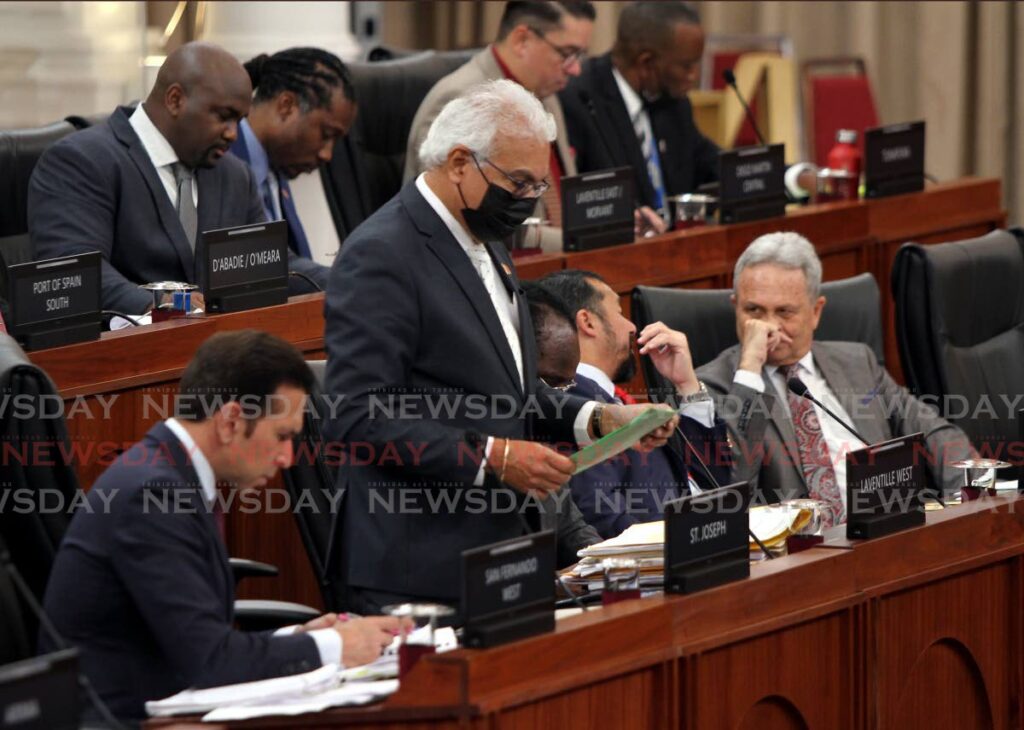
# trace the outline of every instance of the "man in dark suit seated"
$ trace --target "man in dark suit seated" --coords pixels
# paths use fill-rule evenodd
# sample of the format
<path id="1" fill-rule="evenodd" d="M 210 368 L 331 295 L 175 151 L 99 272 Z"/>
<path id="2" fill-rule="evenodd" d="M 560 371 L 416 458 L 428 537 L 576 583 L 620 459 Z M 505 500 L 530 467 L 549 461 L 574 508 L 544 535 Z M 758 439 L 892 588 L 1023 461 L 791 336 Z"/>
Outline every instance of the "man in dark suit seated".
<path id="1" fill-rule="evenodd" d="M 223 540 L 223 505 L 217 495 L 217 483 L 229 484 L 228 498 L 259 499 L 256 491 L 292 462 L 294 437 L 301 431 L 307 395 L 313 376 L 296 348 L 266 333 L 248 330 L 213 335 L 201 346 L 180 380 L 179 416 L 157 424 L 100 477 L 73 518 L 56 557 L 43 603 L 58 632 L 80 652 L 82 670 L 115 716 L 132 719 L 144 718 L 144 702 L 169 696 L 189 687 L 212 687 L 309 671 L 329 662 L 353 666 L 374 660 L 402 626 L 390 616 L 343 621 L 329 614 L 306 625 L 276 632 L 242 632 L 233 628 L 234 582 Z M 41 651 L 54 651 L 45 632 L 41 633 Z"/>
<path id="2" fill-rule="evenodd" d="M 132 315 L 144 312 L 153 304 L 150 293 L 139 288 L 140 284 L 168 280 L 197 283 L 195 246 L 199 235 L 204 231 L 265 221 L 262 202 L 252 174 L 243 162 L 225 154 L 237 138 L 239 121 L 249 112 L 253 90 L 243 66 L 222 48 L 199 41 L 182 46 L 167 58 L 146 101 L 135 107 L 118 107 L 106 122 L 66 137 L 42 154 L 30 181 L 28 197 L 28 224 L 35 256 L 45 258 L 95 251 L 103 254 L 102 307 Z M 291 255 L 289 267 L 324 285 L 327 274 L 325 266 Z M 294 294 L 313 290 L 306 282 L 293 278 L 290 284 Z"/>
<path id="3" fill-rule="evenodd" d="M 632 449 L 572 477 L 570 482 L 573 498 L 586 519 L 605 539 L 616 536 L 633 523 L 662 519 L 665 502 L 715 486 L 676 433 L 665 446 L 645 454 Z M 578 335 L 580 359 L 570 393 L 608 403 L 619 403 L 633 399 L 614 384 L 631 381 L 637 365 L 631 350 L 637 327 L 623 315 L 618 296 L 598 274 L 568 269 L 542 278 L 539 283 L 559 296 L 573 314 Z M 715 418 L 714 406 L 707 391 L 695 375 L 686 337 L 659 322 L 648 325 L 637 337 L 640 355 L 650 357 L 660 373 L 674 385 L 680 416 L 680 427 L 719 483 L 728 483 L 730 462 L 725 423 Z"/>
<path id="4" fill-rule="evenodd" d="M 268 220 L 284 220 L 288 223 L 290 248 L 300 256 L 311 258 L 313 253 L 295 207 L 288 181 L 330 162 L 336 138 L 346 135 L 352 127 L 357 111 L 354 89 L 348 69 L 334 54 L 315 48 L 290 48 L 271 55 L 262 54 L 244 63 L 255 93 L 249 116 L 240 121 L 238 138 L 231 147 L 231 152 L 249 164 L 263 203 L 264 214 Z"/>
<path id="5" fill-rule="evenodd" d="M 701 184 L 718 180 L 718 146 L 697 130 L 687 93 L 698 84 L 705 37 L 696 11 L 683 2 L 635 2 L 624 6 L 619 17 L 616 41 L 610 53 L 588 60 L 581 73 L 560 94 L 570 140 L 580 172 L 627 166 L 636 170 L 638 202 L 656 209 L 664 208 L 666 197 L 695 191 Z"/>
<path id="6" fill-rule="evenodd" d="M 809 391 L 872 444 L 923 431 L 931 458 L 927 466 L 936 485 L 949 491 L 957 488 L 963 480 L 962 470 L 946 466 L 951 461 L 970 457 L 974 453 L 964 433 L 898 385 L 880 364 L 870 347 L 864 343 L 812 341 L 826 300 L 820 293 L 822 266 L 812 244 L 797 233 L 787 232 L 763 235 L 751 243 L 736 262 L 733 297 L 739 343 L 697 370 L 716 398 L 734 440 L 738 479 L 749 480 L 762 503 L 809 496 L 828 503 L 826 527 L 846 522 L 845 454 L 865 446 L 819 407 L 789 391 L 788 379 L 799 378 Z"/>
<path id="7" fill-rule="evenodd" d="M 329 441 L 359 445 L 377 457 L 347 461 L 338 472 L 347 500 L 340 535 L 345 553 L 361 556 L 347 566 L 347 582 L 355 608 L 373 609 L 401 598 L 458 603 L 461 552 L 540 529 L 547 514 L 536 503 L 568 481 L 574 462 L 538 440 L 580 445 L 634 418 L 639 408 L 583 401 L 558 392 L 539 382 L 531 320 L 508 252 L 502 242 L 530 213 L 549 184 L 550 144 L 554 137 L 554 122 L 536 97 L 514 82 L 499 79 L 471 89 L 441 110 L 419 151 L 426 170 L 352 233 L 332 268 L 325 309 L 326 393 L 345 396 L 325 430 Z M 671 429 L 664 426 L 647 439 L 648 448 L 663 443 Z"/>

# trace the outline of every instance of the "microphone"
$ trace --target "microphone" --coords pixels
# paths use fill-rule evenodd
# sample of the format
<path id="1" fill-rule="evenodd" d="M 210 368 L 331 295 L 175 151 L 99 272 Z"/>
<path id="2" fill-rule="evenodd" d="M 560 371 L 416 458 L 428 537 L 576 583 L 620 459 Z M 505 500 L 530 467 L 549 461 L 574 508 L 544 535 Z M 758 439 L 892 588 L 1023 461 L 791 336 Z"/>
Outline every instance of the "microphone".
<path id="1" fill-rule="evenodd" d="M 789 378 L 787 382 L 787 386 L 791 392 L 798 396 L 809 400 L 818 406 L 859 440 L 866 445 L 870 446 L 870 442 L 858 433 L 852 426 L 847 423 L 812 395 L 809 391 L 806 386 L 799 378 L 794 376 Z"/>
<path id="2" fill-rule="evenodd" d="M 716 478 L 681 428 L 677 424 L 676 431 L 685 445 L 700 467 L 704 475 L 716 490 L 723 487 Z M 762 551 L 768 560 L 776 557 L 771 554 L 767 548 L 761 540 L 748 526 L 748 532 L 750 536 Z M 681 457 L 684 465 L 686 461 L 685 456 L 677 453 L 677 455 Z"/>
<path id="3" fill-rule="evenodd" d="M 608 158 L 609 165 L 614 166 L 615 155 L 612 152 L 612 147 L 605 135 L 599 120 L 598 114 L 595 105 L 591 96 L 586 89 L 580 88 L 578 91 L 578 96 L 585 106 L 592 119 L 595 128 L 601 141 L 601 144 Z"/>
<path id="4" fill-rule="evenodd" d="M 71 648 L 66 641 L 59 633 L 19 571 L 11 556 L 5 541 L 0 535 L 0 565 L 7 573 L 15 589 L 38 622 L 42 630 L 58 650 Z M 126 730 L 123 724 L 114 716 L 95 690 L 86 675 L 80 672 L 77 677 L 80 690 L 85 694 L 89 702 L 109 728 L 116 730 Z"/>
<path id="5" fill-rule="evenodd" d="M 732 88 L 737 98 L 745 111 L 746 117 L 749 121 L 761 145 L 767 144 L 757 125 L 756 121 L 746 101 L 737 86 L 735 76 L 732 69 L 725 69 L 722 73 L 723 80 Z"/>

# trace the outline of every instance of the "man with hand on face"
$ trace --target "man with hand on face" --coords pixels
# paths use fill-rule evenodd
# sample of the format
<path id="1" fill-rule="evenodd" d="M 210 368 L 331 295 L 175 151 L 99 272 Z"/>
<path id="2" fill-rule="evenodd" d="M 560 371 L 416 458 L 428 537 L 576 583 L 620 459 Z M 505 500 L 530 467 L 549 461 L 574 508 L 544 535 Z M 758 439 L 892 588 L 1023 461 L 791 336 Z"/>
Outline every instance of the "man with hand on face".
<path id="1" fill-rule="evenodd" d="M 862 343 L 812 341 L 826 301 L 820 294 L 822 267 L 812 244 L 797 233 L 784 232 L 763 235 L 751 243 L 735 264 L 733 299 L 739 343 L 697 371 L 715 396 L 736 444 L 737 479 L 749 480 L 764 503 L 809 496 L 827 503 L 826 527 L 846 522 L 845 454 L 868 445 L 922 431 L 932 458 L 927 465 L 936 486 L 947 491 L 959 487 L 963 471 L 945 465 L 974 454 L 964 433 L 897 384 L 877 360 L 871 348 Z M 866 445 L 816 405 L 790 391 L 789 379 L 798 378 L 814 396 L 869 441 Z"/>
<path id="2" fill-rule="evenodd" d="M 678 434 L 673 434 L 666 446 L 645 454 L 632 449 L 572 477 L 570 482 L 573 498 L 584 517 L 605 539 L 616 536 L 633 523 L 662 519 L 666 501 L 715 487 Z M 630 397 L 614 384 L 631 381 L 637 365 L 631 348 L 637 327 L 622 313 L 619 297 L 599 275 L 587 271 L 567 270 L 545 276 L 539 283 L 560 297 L 574 316 L 579 344 L 580 360 L 570 393 L 608 403 L 621 403 Z M 728 484 L 731 463 L 724 421 L 716 420 L 711 396 L 695 375 L 686 336 L 658 322 L 647 325 L 637 338 L 640 355 L 651 358 L 659 372 L 675 387 L 673 400 L 681 417 L 678 424 L 719 484 Z"/>
<path id="3" fill-rule="evenodd" d="M 144 702 L 170 696 L 190 687 L 205 688 L 306 672 L 328 663 L 356 666 L 375 660 L 398 632 L 411 626 L 388 616 L 345 621 L 330 613 L 303 626 L 271 632 L 242 632 L 233 627 L 234 582 L 223 539 L 223 514 L 216 485 L 226 483 L 235 495 L 260 489 L 293 459 L 293 440 L 299 433 L 313 376 L 299 352 L 292 345 L 264 332 L 243 330 L 213 335 L 201 346 L 181 377 L 178 415 L 156 425 L 101 476 L 87 495 L 87 506 L 74 515 L 57 554 L 43 603 L 59 634 L 80 651 L 81 669 L 115 716 L 136 721 L 145 717 Z M 41 651 L 55 651 L 46 632 L 41 633 Z"/>
<path id="4" fill-rule="evenodd" d="M 463 551 L 535 531 L 541 526 L 535 501 L 566 484 L 574 468 L 571 459 L 536 440 L 582 446 L 636 417 L 641 407 L 589 402 L 563 394 L 540 382 L 530 315 L 503 239 L 529 215 L 547 187 L 554 122 L 536 97 L 514 82 L 501 80 L 479 85 L 446 106 L 433 122 L 419 151 L 425 171 L 352 233 L 332 269 L 325 306 L 326 393 L 346 395 L 325 431 L 329 441 L 363 444 L 388 458 L 344 464 L 338 476 L 348 498 L 340 536 L 345 554 L 359 556 L 346 567 L 352 607 L 365 613 L 397 600 L 459 602 L 459 561 Z M 665 443 L 674 420 L 645 438 L 645 449 Z"/>
<path id="5" fill-rule="evenodd" d="M 147 99 L 136 107 L 119 107 L 106 122 L 68 136 L 49 148 L 41 157 L 32 174 L 28 195 L 29 232 L 36 258 L 47 258 L 98 251 L 102 254 L 102 307 L 127 314 L 142 314 L 152 306 L 152 295 L 138 285 L 160 281 L 197 282 L 196 244 L 203 231 L 263 222 L 266 216 L 253 177 L 244 163 L 226 153 L 237 138 L 239 121 L 249 112 L 253 88 L 242 65 L 224 50 L 205 41 L 186 44 L 168 56 Z M 327 269 L 308 260 L 289 256 L 289 267 L 324 285 Z M 293 294 L 312 290 L 310 285 L 295 278 L 289 280 Z"/>
<path id="6" fill-rule="evenodd" d="M 335 55 L 317 48 L 291 48 L 271 55 L 261 54 L 244 64 L 254 88 L 254 99 L 248 118 L 241 120 L 239 134 L 230 151 L 250 165 L 262 202 L 267 220 L 286 220 L 289 231 L 289 246 L 298 255 L 311 259 L 310 245 L 295 208 L 288 181 L 331 161 L 335 139 L 347 134 L 353 124 L 357 110 L 354 90 L 348 69 Z"/>
<path id="7" fill-rule="evenodd" d="M 575 150 L 578 169 L 584 172 L 628 165 L 637 172 L 639 202 L 655 209 L 664 208 L 666 197 L 695 191 L 700 185 L 717 180 L 719 147 L 697 130 L 687 93 L 698 84 L 705 37 L 696 11 L 683 2 L 635 2 L 624 6 L 619 17 L 616 41 L 610 53 L 588 61 L 560 95 L 571 144 Z"/>

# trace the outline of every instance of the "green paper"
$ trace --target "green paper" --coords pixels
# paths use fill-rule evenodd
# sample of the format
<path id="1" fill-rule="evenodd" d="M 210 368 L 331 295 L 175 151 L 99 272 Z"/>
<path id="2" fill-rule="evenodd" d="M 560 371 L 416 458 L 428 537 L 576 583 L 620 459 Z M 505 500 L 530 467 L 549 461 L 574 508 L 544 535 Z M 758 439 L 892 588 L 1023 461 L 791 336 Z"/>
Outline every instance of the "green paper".
<path id="1" fill-rule="evenodd" d="M 626 451 L 651 432 L 671 420 L 676 414 L 671 410 L 652 406 L 631 421 L 577 452 L 570 457 L 577 466 L 573 474 L 578 474 L 595 465 Z"/>

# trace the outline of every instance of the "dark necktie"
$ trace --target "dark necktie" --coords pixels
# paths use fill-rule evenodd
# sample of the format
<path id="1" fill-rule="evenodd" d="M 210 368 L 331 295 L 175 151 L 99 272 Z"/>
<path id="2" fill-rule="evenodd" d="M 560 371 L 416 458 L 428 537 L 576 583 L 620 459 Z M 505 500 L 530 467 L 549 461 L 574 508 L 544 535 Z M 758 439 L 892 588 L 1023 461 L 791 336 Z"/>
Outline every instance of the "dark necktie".
<path id="1" fill-rule="evenodd" d="M 845 511 L 827 443 L 824 437 L 819 418 L 812 404 L 808 399 L 797 396 L 787 389 L 787 399 L 796 436 L 802 471 L 811 498 L 824 502 L 828 506 L 822 515 L 825 528 L 843 523 L 845 519 Z M 792 377 L 799 377 L 799 364 L 778 368 L 787 381 Z"/>
<path id="2" fill-rule="evenodd" d="M 285 177 L 278 175 L 280 194 L 280 204 L 283 218 L 287 222 L 290 235 L 290 240 L 293 250 L 299 255 L 306 258 L 311 258 L 311 249 L 294 204 L 288 183 Z"/>
<path id="3" fill-rule="evenodd" d="M 190 246 L 195 251 L 197 226 L 197 211 L 193 196 L 193 178 L 192 171 L 180 162 L 173 165 L 178 194 L 177 209 L 178 216 Z"/>
<path id="4" fill-rule="evenodd" d="M 226 518 L 219 495 L 215 497 L 212 508 L 212 513 L 220 536 L 222 541 L 226 546 Z"/>

